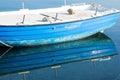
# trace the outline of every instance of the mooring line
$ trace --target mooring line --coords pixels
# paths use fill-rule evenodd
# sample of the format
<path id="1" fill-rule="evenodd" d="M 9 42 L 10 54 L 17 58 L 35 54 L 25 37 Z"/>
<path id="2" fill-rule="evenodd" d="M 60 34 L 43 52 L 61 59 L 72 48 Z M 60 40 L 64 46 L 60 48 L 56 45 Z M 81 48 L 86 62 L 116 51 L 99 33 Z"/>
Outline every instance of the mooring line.
<path id="1" fill-rule="evenodd" d="M 10 51 L 13 47 L 13 46 L 7 44 L 1 41 L 0 42 L 0 43 L 6 46 L 7 47 L 9 47 L 9 49 L 5 51 L 1 56 L 0 54 L 0 58 L 1 58 Z"/>
<path id="2" fill-rule="evenodd" d="M 6 47 L 10 47 L 13 48 L 13 46 L 7 44 L 2 41 L 0 41 L 0 43 L 6 46 Z"/>

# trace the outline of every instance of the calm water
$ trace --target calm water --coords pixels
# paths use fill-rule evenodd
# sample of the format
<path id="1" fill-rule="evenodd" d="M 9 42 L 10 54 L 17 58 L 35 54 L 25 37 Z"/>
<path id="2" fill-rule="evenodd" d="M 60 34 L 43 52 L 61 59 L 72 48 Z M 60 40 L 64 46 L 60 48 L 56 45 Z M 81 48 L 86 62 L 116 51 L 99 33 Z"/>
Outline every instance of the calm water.
<path id="1" fill-rule="evenodd" d="M 27 74 L 26 75 L 27 80 L 120 80 L 120 65 L 119 60 L 120 62 L 120 56 L 118 55 L 113 57 L 112 58 L 111 60 L 103 61 L 96 61 L 94 65 L 94 63 L 90 61 L 80 62 L 76 62 L 68 64 L 62 64 L 60 68 L 58 68 L 57 73 L 58 73 L 56 78 L 55 76 L 55 69 L 51 69 L 50 67 L 46 68 L 45 68 L 34 70 Z M 14 10 L 19 10 L 21 7 L 22 1 L 26 2 L 25 3 L 25 8 L 33 9 L 42 8 L 55 7 L 63 5 L 63 0 L 43 0 L 45 1 L 41 0 L 2 0 L 0 2 L 0 11 L 4 11 L 9 10 L 9 11 Z M 105 30 L 105 32 L 104 33 L 111 38 L 114 43 L 117 50 L 117 53 L 120 53 L 120 19 L 117 24 L 113 27 L 109 29 Z M 120 9 L 120 7 L 119 5 L 120 1 L 118 0 L 109 0 L 109 3 L 108 0 L 87 0 L 86 2 L 91 3 L 95 2 L 96 3 L 102 4 L 103 6 L 111 8 L 115 8 Z M 22 80 L 23 76 L 24 75 L 18 74 L 8 74 L 10 75 L 0 76 L 0 80 Z M 86 1 L 84 0 L 66 0 L 68 1 L 67 4 L 78 3 L 84 2 Z M 16 54 L 19 53 L 17 48 Z M 23 51 L 21 54 L 22 55 Z M 24 68 L 26 67 L 25 65 Z M 14 50 L 15 52 L 15 49 Z"/>

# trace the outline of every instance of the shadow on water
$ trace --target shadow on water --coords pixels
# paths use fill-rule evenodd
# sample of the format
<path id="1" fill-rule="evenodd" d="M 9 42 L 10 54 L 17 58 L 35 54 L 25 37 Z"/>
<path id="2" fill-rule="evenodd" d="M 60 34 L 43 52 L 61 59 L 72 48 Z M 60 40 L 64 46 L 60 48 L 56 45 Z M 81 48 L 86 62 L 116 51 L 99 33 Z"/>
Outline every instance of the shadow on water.
<path id="1" fill-rule="evenodd" d="M 12 49 L 0 47 L 0 55 L 4 54 L 0 59 L 0 75 L 4 75 L 7 74 L 23 72 L 23 73 L 19 73 L 22 74 L 24 73 L 24 71 L 30 71 L 36 69 L 48 67 L 54 66 L 51 68 L 56 68 L 54 69 L 61 67 L 61 65 L 78 61 L 84 61 L 89 60 L 93 62 L 93 67 L 96 67 L 95 61 L 98 60 L 98 61 L 109 60 L 113 55 L 117 55 L 117 52 L 114 44 L 110 38 L 109 38 L 105 35 L 101 33 L 98 33 L 94 35 L 83 39 L 70 42 L 56 44 L 50 45 L 46 45 L 34 47 L 30 47 L 16 48 L 12 48 Z M 55 71 L 56 73 L 57 76 L 57 71 Z M 60 66 L 55 66 L 58 65 Z"/>

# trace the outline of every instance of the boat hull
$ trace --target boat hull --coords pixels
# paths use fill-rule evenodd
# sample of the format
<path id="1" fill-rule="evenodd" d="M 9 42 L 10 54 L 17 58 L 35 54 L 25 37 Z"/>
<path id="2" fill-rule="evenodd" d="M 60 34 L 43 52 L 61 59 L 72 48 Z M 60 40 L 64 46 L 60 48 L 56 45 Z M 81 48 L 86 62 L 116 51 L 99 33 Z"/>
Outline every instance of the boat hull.
<path id="1" fill-rule="evenodd" d="M 111 27 L 116 23 L 119 16 L 119 11 L 118 13 L 114 13 L 102 16 L 90 18 L 91 19 L 80 20 L 68 22 L 52 24 L 39 25 L 25 26 L 0 26 L 0 40 L 4 43 L 8 45 L 15 46 L 34 46 L 48 44 L 60 43 L 61 42 L 71 41 L 84 38 L 92 35 L 96 33 Z M 0 45 L 0 46 L 4 46 L 2 45 Z"/>

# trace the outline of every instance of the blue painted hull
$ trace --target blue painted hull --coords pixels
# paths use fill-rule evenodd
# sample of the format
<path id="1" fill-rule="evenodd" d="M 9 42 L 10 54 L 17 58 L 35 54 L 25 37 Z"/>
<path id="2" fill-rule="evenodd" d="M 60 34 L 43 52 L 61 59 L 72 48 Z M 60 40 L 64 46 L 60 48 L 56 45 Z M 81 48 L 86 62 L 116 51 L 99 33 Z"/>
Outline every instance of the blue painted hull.
<path id="1" fill-rule="evenodd" d="M 110 14 L 103 16 L 93 18 L 84 20 L 80 20 L 76 21 L 61 23 L 51 24 L 41 25 L 25 26 L 0 26 L 0 40 L 5 43 L 12 46 L 32 46 L 48 44 L 60 43 L 61 42 L 71 41 L 83 38 L 89 36 L 106 29 L 111 27 L 112 26 L 116 23 L 119 16 L 119 13 L 112 13 L 114 14 Z M 1 46 L 3 46 L 2 44 Z"/>
<path id="2" fill-rule="evenodd" d="M 5 55 L 1 58 L 0 59 L 0 75 L 13 73 L 14 72 L 24 71 L 29 70 L 40 68 L 42 68 L 50 66 L 62 64 L 69 63 L 76 61 L 87 60 L 94 58 L 97 58 L 109 56 L 116 55 L 117 53 L 114 43 L 112 42 L 110 38 L 107 37 L 103 34 L 97 34 L 92 36 L 91 36 L 84 39 L 79 40 L 71 42 L 62 43 L 49 45 L 38 46 L 36 47 L 15 48 L 14 48 L 11 50 Z M 1 48 L 0 46 L 0 50 L 5 52 L 5 48 Z"/>

